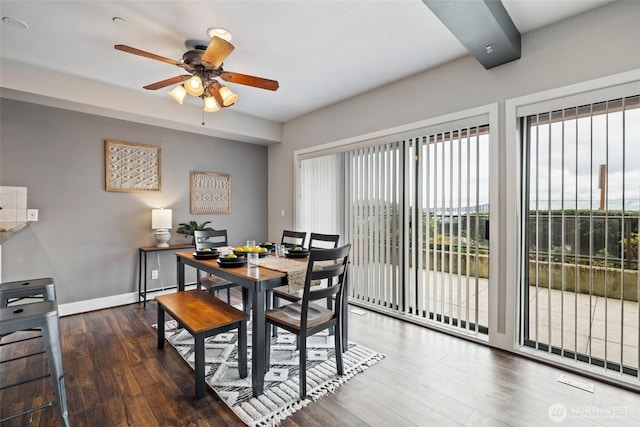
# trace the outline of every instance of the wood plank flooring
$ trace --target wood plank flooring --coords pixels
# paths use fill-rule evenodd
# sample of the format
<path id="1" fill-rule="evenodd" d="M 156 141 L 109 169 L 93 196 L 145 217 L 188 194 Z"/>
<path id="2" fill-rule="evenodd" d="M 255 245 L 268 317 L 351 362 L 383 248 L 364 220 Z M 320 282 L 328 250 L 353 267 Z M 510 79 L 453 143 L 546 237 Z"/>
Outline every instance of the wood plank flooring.
<path id="1" fill-rule="evenodd" d="M 307 406 L 282 423 L 284 427 L 309 426 L 580 426 L 640 425 L 640 395 L 596 381 L 594 394 L 557 382 L 561 370 L 369 311 L 366 315 L 350 315 L 350 339 L 386 355 L 385 359 L 354 378 L 335 392 Z M 193 372 L 172 347 L 157 350 L 155 330 L 150 327 L 156 321 L 156 304 L 151 301 L 145 310 L 136 304 L 60 318 L 70 422 L 75 426 L 235 426 L 243 425 L 210 389 L 203 399 L 195 399 Z M 0 419 L 54 399 L 50 378 L 0 391 Z M 35 376 L 48 373 L 44 355 L 0 364 L 0 386 L 23 380 L 24 375 Z M 6 421 L 2 426 L 61 426 L 55 408 L 47 408 L 25 416 Z M 1 361 L 43 347 L 40 338 L 2 347 L 0 353 Z M 3 343 L 17 339 L 19 335 L 13 334 L 2 338 Z M 553 416 L 562 417 L 562 408 L 566 409 L 564 421 L 555 422 Z M 549 413 L 553 405 L 562 405 L 558 411 Z"/>

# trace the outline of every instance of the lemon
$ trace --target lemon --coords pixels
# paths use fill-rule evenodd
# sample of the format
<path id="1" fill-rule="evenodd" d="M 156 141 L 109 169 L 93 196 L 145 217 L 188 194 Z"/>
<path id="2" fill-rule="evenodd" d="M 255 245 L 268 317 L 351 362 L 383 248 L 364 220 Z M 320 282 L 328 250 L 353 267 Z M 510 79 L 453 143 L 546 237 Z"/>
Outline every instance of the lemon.
<path id="1" fill-rule="evenodd" d="M 263 247 L 261 247 L 259 251 L 260 253 L 264 253 L 268 251 L 267 248 Z"/>
<path id="2" fill-rule="evenodd" d="M 234 250 L 240 252 L 244 251 L 243 250 L 243 247 L 239 246 L 237 248 L 236 246 Z"/>
<path id="3" fill-rule="evenodd" d="M 251 248 L 250 247 L 245 245 L 245 247 L 244 245 L 241 249 L 241 251 L 246 252 L 250 252 L 251 250 Z"/>

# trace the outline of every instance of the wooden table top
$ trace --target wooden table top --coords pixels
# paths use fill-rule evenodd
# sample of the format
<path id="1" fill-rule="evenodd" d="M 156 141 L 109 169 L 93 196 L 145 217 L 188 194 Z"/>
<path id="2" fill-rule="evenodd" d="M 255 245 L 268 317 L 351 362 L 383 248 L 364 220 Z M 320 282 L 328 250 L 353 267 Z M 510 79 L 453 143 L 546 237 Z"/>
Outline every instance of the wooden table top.
<path id="1" fill-rule="evenodd" d="M 286 273 L 262 267 L 249 267 L 246 263 L 244 266 L 231 268 L 224 268 L 220 266 L 217 259 L 201 260 L 195 259 L 192 252 L 176 252 L 177 256 L 189 261 L 192 264 L 199 264 L 211 269 L 223 270 L 230 274 L 253 281 L 259 281 L 285 277 Z"/>

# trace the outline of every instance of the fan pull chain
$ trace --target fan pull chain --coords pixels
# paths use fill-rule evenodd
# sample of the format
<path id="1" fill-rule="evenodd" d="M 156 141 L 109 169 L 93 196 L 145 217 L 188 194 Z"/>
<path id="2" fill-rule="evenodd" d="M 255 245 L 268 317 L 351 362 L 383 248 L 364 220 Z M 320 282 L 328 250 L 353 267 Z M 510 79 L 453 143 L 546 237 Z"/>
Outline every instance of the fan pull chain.
<path id="1" fill-rule="evenodd" d="M 202 126 L 205 126 L 205 113 L 203 109 L 202 114 Z"/>

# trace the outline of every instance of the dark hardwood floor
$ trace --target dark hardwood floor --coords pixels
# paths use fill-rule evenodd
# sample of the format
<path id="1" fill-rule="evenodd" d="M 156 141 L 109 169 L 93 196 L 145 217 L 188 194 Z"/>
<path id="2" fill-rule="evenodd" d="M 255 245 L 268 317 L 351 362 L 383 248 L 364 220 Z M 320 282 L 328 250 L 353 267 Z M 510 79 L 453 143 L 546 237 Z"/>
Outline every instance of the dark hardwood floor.
<path id="1" fill-rule="evenodd" d="M 561 370 L 368 311 L 365 315 L 350 315 L 350 339 L 386 355 L 385 359 L 354 378 L 335 392 L 307 406 L 282 423 L 284 427 L 307 426 L 523 426 L 562 425 L 581 426 L 640 425 L 640 395 L 595 381 L 595 392 L 591 393 L 557 382 Z M 210 389 L 203 399 L 195 400 L 193 371 L 171 346 L 157 350 L 155 330 L 150 327 L 156 321 L 156 304 L 152 301 L 145 310 L 136 304 L 60 318 L 70 422 L 75 426 L 234 426 L 243 425 Z M 53 400 L 50 378 L 0 391 L 0 418 Z M 48 373 L 43 355 L 1 364 L 0 369 L 0 386 L 19 381 L 25 375 L 36 376 Z M 31 414 L 7 421 L 1 426 L 61 426 L 55 408 L 47 408 Z M 2 361 L 42 346 L 41 339 L 1 347 Z M 567 412 L 563 422 L 555 422 L 552 417 L 563 413 L 550 411 L 551 405 L 563 405 Z M 17 339 L 18 333 L 1 338 L 3 343 Z"/>

